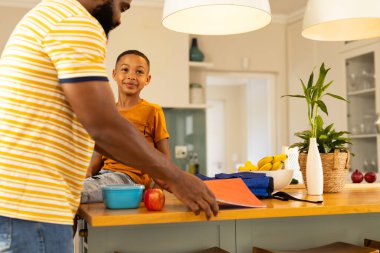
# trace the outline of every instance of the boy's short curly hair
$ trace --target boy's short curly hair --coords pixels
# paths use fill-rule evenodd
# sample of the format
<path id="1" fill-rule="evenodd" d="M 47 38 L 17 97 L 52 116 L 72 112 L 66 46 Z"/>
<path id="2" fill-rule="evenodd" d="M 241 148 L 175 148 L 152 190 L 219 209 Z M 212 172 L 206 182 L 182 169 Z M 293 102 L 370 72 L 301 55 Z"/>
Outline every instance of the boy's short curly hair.
<path id="1" fill-rule="evenodd" d="M 145 59 L 149 68 L 150 68 L 150 62 L 147 56 L 143 53 L 137 50 L 129 50 L 122 52 L 117 58 L 115 65 L 117 65 L 120 60 L 123 56 L 131 54 L 139 56 Z"/>

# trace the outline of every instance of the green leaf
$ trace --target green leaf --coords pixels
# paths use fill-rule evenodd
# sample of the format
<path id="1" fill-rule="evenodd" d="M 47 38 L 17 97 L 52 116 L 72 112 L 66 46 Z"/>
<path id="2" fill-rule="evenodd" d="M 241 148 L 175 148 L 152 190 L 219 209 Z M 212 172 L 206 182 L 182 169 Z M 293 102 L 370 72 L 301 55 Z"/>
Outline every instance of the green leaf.
<path id="1" fill-rule="evenodd" d="M 349 101 L 342 97 L 341 96 L 329 93 L 326 93 L 326 95 L 333 97 L 337 99 L 345 101 L 349 103 Z"/>
<path id="2" fill-rule="evenodd" d="M 319 114 L 315 119 L 316 125 L 318 130 L 319 127 L 319 129 L 322 128 L 324 123 L 322 118 Z"/>
<path id="3" fill-rule="evenodd" d="M 316 86 L 321 87 L 319 88 L 320 90 L 323 85 L 324 81 L 327 74 L 330 69 L 329 67 L 329 69 L 325 69 L 325 66 L 323 62 L 320 68 L 319 76 L 318 80 L 316 84 Z"/>
<path id="4" fill-rule="evenodd" d="M 322 95 L 328 87 L 334 82 L 332 81 L 329 82 L 329 83 L 322 87 L 321 91 Z"/>
<path id="5" fill-rule="evenodd" d="M 313 83 L 314 72 L 312 71 L 309 78 L 308 83 L 308 87 L 307 85 L 308 88 L 312 87 Z"/>
<path id="6" fill-rule="evenodd" d="M 307 89 L 302 79 L 300 79 L 304 94 L 305 94 L 306 97 L 307 94 Z"/>
<path id="7" fill-rule="evenodd" d="M 307 98 L 303 95 L 284 95 L 280 97 L 290 97 L 303 98 Z"/>
<path id="8" fill-rule="evenodd" d="M 294 135 L 300 138 L 305 140 L 309 140 L 310 139 L 312 134 L 311 135 L 311 131 L 307 130 L 308 131 L 298 132 L 294 134 Z"/>
<path id="9" fill-rule="evenodd" d="M 327 108 L 325 104 L 322 100 L 318 100 L 317 103 L 320 109 L 327 115 L 328 115 L 328 113 Z"/>
<path id="10" fill-rule="evenodd" d="M 325 130 L 327 134 L 329 132 L 330 132 L 333 127 L 333 123 L 329 125 L 328 125 Z"/>
<path id="11" fill-rule="evenodd" d="M 313 89 L 312 94 L 311 101 L 315 102 L 319 99 L 318 96 L 318 91 L 315 89 Z"/>
<path id="12" fill-rule="evenodd" d="M 323 145 L 324 151 L 324 153 L 329 153 L 331 150 L 331 148 L 327 145 Z"/>

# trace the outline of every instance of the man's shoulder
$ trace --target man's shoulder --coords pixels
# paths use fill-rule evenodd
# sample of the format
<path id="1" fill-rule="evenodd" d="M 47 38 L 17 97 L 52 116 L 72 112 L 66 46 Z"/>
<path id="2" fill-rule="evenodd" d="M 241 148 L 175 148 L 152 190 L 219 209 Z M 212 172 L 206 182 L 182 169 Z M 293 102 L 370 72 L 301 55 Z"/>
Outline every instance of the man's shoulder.
<path id="1" fill-rule="evenodd" d="M 83 24 L 83 25 L 93 27 L 99 29 L 103 29 L 99 23 L 84 7 L 79 1 L 75 0 L 62 0 L 58 1 L 54 0 L 47 0 L 42 2 L 29 12 L 29 16 L 39 17 L 43 19 L 49 21 L 44 24 L 53 27 L 56 25 L 65 23 L 66 22 L 70 25 L 74 25 L 78 26 Z"/>

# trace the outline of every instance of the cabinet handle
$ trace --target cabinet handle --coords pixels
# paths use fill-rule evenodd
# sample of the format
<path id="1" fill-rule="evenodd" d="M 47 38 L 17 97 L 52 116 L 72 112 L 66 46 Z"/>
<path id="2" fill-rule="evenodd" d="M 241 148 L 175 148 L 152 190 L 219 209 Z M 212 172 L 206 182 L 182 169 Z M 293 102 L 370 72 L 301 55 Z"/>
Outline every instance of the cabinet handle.
<path id="1" fill-rule="evenodd" d="M 88 236 L 88 229 L 80 229 L 79 234 L 80 238 L 81 237 L 87 238 Z"/>

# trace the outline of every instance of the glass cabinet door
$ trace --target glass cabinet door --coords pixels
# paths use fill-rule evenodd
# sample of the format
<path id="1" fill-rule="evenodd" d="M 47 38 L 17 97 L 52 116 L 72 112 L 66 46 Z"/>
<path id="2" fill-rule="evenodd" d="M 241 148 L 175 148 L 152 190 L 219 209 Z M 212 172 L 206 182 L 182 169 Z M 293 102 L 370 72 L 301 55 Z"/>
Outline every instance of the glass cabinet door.
<path id="1" fill-rule="evenodd" d="M 355 170 L 357 169 L 363 172 L 363 174 L 370 171 L 378 172 L 377 135 L 375 123 L 377 119 L 376 108 L 375 56 L 375 51 L 371 52 L 365 53 L 347 58 L 345 60 L 345 67 L 347 90 L 347 98 L 351 102 L 347 104 L 348 122 L 348 130 L 351 134 L 352 143 L 351 152 L 355 154 L 355 156 L 351 156 L 351 170 Z"/>

